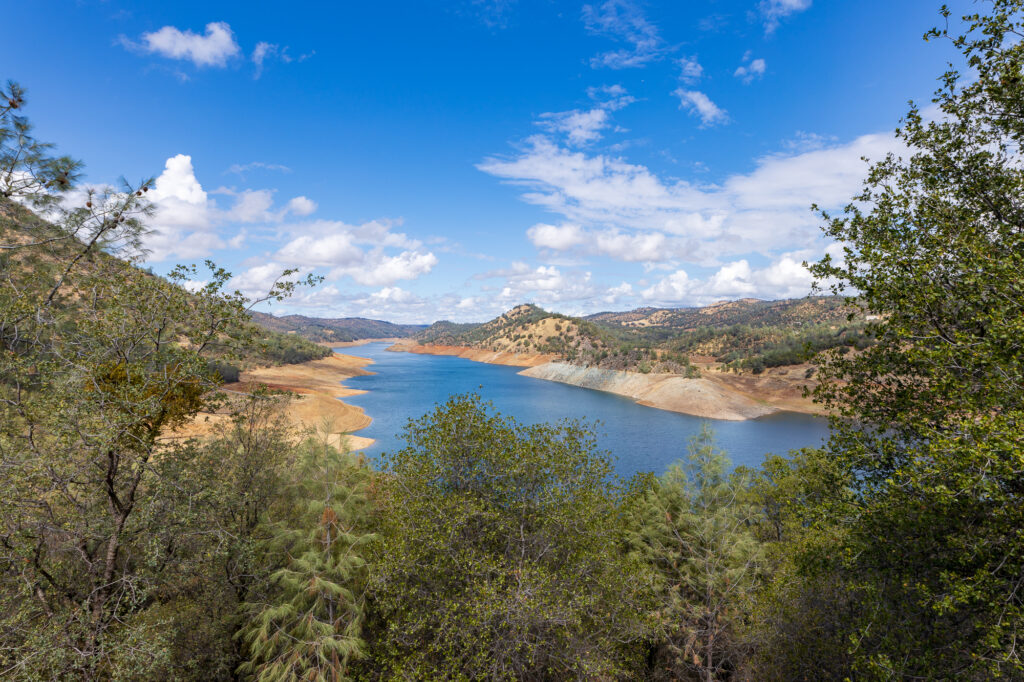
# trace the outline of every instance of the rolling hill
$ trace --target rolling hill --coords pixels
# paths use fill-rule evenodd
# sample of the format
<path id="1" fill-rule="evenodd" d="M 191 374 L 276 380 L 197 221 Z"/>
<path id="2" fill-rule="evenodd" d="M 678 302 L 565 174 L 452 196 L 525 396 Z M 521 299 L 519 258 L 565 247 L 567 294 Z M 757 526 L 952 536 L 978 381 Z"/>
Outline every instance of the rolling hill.
<path id="1" fill-rule="evenodd" d="M 767 367 L 801 364 L 816 353 L 829 348 L 863 347 L 869 342 L 864 333 L 864 322 L 838 297 L 809 297 L 777 301 L 745 299 L 692 308 L 644 308 L 623 312 L 604 312 L 581 318 L 551 313 L 531 304 L 521 305 L 482 325 L 439 322 L 412 336 L 421 344 L 461 346 L 499 352 L 553 354 L 580 366 L 633 371 L 695 375 L 692 362 L 717 362 L 729 369 L 761 372 Z"/>
<path id="2" fill-rule="evenodd" d="M 289 334 L 293 333 L 315 342 L 348 342 L 362 339 L 383 338 L 405 338 L 421 332 L 426 329 L 427 325 L 405 325 L 364 318 L 317 318 L 294 314 L 278 316 L 253 311 L 251 315 L 254 322 L 267 329 L 277 332 Z"/>

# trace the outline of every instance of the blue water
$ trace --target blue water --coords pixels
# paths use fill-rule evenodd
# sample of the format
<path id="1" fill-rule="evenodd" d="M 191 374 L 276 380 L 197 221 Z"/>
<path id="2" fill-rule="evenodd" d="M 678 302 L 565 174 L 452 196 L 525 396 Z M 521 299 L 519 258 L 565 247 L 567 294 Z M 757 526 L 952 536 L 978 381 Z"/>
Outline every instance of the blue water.
<path id="1" fill-rule="evenodd" d="M 375 438 L 377 442 L 365 452 L 372 457 L 404 447 L 399 435 L 409 418 L 418 418 L 453 394 L 474 391 L 493 403 L 497 410 L 526 424 L 569 418 L 601 421 L 597 428 L 599 446 L 615 455 L 617 472 L 625 477 L 644 470 L 660 474 L 674 461 L 685 455 L 688 439 L 699 431 L 703 421 L 709 421 L 714 429 L 718 446 L 727 452 L 734 465 L 759 466 L 767 453 L 784 454 L 790 449 L 820 445 L 828 433 L 825 419 L 796 413 L 779 413 L 753 420 L 738 422 L 703 419 L 638 405 L 630 399 L 603 392 L 518 375 L 519 368 L 480 363 L 456 357 L 387 352 L 388 343 L 375 343 L 338 350 L 345 353 L 371 359 L 375 364 L 365 367 L 376 374 L 348 379 L 346 385 L 369 393 L 345 398 L 346 402 L 361 406 L 374 421 L 357 435 Z"/>

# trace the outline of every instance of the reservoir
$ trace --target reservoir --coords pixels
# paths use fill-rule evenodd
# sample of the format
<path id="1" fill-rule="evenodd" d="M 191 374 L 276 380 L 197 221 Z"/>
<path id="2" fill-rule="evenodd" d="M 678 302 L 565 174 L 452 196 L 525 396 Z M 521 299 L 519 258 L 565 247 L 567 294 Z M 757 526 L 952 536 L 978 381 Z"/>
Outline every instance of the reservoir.
<path id="1" fill-rule="evenodd" d="M 477 392 L 503 414 L 524 423 L 552 422 L 565 418 L 585 420 L 594 426 L 600 447 L 614 455 L 617 472 L 625 477 L 644 470 L 660 474 L 674 461 L 685 456 L 688 439 L 698 433 L 704 420 L 715 430 L 717 447 L 726 452 L 734 465 L 758 467 L 767 453 L 784 454 L 795 448 L 820 446 L 828 434 L 826 419 L 788 411 L 742 422 L 709 420 L 643 406 L 619 395 L 517 375 L 522 368 L 486 364 L 451 356 L 437 356 L 385 351 L 391 343 L 372 343 L 363 346 L 340 348 L 339 352 L 371 359 L 375 363 L 364 368 L 376 374 L 346 379 L 346 385 L 369 393 L 344 398 L 346 402 L 362 407 L 374 422 L 357 434 L 377 440 L 366 452 L 371 457 L 405 446 L 399 435 L 409 418 L 417 419 L 454 394 Z"/>

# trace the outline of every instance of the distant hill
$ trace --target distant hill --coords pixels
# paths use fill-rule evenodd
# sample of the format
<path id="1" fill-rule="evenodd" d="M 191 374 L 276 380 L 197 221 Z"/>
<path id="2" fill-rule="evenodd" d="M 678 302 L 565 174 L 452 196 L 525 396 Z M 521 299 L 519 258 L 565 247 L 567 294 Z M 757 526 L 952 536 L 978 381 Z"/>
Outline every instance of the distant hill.
<path id="1" fill-rule="evenodd" d="M 315 342 L 344 342 L 372 338 L 406 338 L 427 329 L 427 325 L 404 325 L 363 318 L 316 318 L 299 315 L 287 315 L 279 317 L 254 311 L 251 315 L 254 322 L 267 329 L 283 333 L 293 333 Z"/>
<path id="2" fill-rule="evenodd" d="M 756 374 L 767 367 L 800 364 L 824 349 L 836 347 L 863 347 L 869 342 L 863 331 L 865 320 L 857 318 L 839 297 L 809 297 L 776 301 L 745 299 L 692 308 L 644 308 L 623 312 L 602 312 L 582 318 L 550 313 L 532 304 L 523 304 L 484 324 L 436 323 L 413 337 L 421 343 L 465 346 L 496 351 L 555 354 L 574 364 L 644 372 L 693 373 L 691 361 L 723 363 L 732 368 L 753 370 Z"/>

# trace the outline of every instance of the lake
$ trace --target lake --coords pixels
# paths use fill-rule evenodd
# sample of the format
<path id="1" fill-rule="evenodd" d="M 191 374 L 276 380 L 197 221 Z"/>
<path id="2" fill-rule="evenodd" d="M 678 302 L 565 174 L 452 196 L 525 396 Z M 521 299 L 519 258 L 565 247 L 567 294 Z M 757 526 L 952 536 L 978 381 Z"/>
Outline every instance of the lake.
<path id="1" fill-rule="evenodd" d="M 664 472 L 668 465 L 685 455 L 688 439 L 699 431 L 703 421 L 708 421 L 715 430 L 717 446 L 726 451 L 734 465 L 759 466 L 766 453 L 783 454 L 794 448 L 820 445 L 829 432 L 825 418 L 787 412 L 741 422 L 708 420 L 638 405 L 630 399 L 608 393 L 517 375 L 521 368 L 480 363 L 456 357 L 424 355 L 385 351 L 391 343 L 375 343 L 338 349 L 341 353 L 372 359 L 375 364 L 365 367 L 376 374 L 348 379 L 346 385 L 369 393 L 344 398 L 346 402 L 362 407 L 374 422 L 357 434 L 377 439 L 365 452 L 372 457 L 404 446 L 399 436 L 408 419 L 420 417 L 453 394 L 475 391 L 502 413 L 526 424 L 570 418 L 601 422 L 596 427 L 599 445 L 615 455 L 618 474 L 628 476 L 639 471 Z"/>

